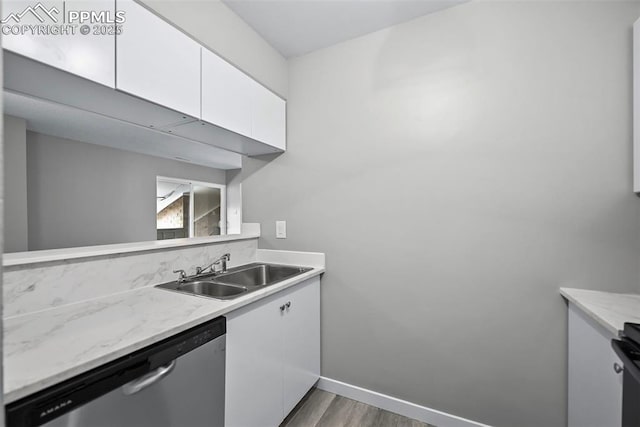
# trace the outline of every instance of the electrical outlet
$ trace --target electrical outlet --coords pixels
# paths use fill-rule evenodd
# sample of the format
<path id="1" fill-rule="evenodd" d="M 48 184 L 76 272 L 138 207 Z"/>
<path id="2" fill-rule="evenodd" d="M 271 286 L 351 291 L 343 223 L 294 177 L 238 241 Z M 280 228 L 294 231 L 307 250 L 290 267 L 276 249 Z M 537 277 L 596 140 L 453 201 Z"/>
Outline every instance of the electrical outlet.
<path id="1" fill-rule="evenodd" d="M 281 239 L 286 239 L 286 221 L 276 221 L 276 238 Z"/>

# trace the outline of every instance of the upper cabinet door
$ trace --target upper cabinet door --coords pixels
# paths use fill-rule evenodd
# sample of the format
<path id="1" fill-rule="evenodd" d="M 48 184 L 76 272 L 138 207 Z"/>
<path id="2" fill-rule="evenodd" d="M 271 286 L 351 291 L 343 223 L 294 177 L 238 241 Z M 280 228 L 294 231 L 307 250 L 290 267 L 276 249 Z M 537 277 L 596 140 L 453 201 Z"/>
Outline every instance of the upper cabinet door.
<path id="1" fill-rule="evenodd" d="M 130 0 L 117 1 L 117 9 L 125 11 L 126 20 L 122 34 L 116 37 L 116 53 L 117 57 L 116 88 L 129 93 L 194 117 L 200 117 L 200 45 L 195 41 L 142 6 Z"/>
<path id="2" fill-rule="evenodd" d="M 202 53 L 202 120 L 224 128 L 245 136 L 250 137 L 252 132 L 251 123 L 251 109 L 253 81 L 245 74 L 212 52 L 203 48 Z"/>
<path id="3" fill-rule="evenodd" d="M 214 53 L 202 48 L 202 120 L 211 123 L 281 150 L 286 150 L 286 102 L 241 71 L 224 60 Z"/>
<path id="4" fill-rule="evenodd" d="M 286 150 L 286 101 L 276 95 L 261 85 L 253 81 L 252 98 L 252 138 L 265 143 L 282 150 Z"/>
<path id="5" fill-rule="evenodd" d="M 22 34 L 2 34 L 2 47 L 24 56 L 112 88 L 115 86 L 115 48 L 113 39 L 116 28 L 113 24 L 107 22 L 115 17 L 115 0 L 105 1 L 101 0 L 83 1 L 66 0 L 63 5 L 63 1 L 2 1 L 3 17 L 9 20 L 2 27 L 28 28 L 28 24 L 47 26 L 53 31 L 68 28 L 78 23 L 76 14 L 69 13 L 81 11 L 96 12 L 93 22 L 84 21 L 90 31 L 87 35 L 79 33 L 79 27 L 75 27 L 75 33 L 42 35 L 26 33 Z M 105 22 L 98 22 L 97 15 Z"/>

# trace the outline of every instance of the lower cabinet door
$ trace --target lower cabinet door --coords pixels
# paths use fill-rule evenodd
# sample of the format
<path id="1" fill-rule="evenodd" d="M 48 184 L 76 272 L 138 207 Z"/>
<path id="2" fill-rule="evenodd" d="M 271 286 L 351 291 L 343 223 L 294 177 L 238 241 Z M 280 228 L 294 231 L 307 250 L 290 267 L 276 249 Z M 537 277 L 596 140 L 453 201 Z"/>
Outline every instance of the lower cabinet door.
<path id="1" fill-rule="evenodd" d="M 277 427 L 319 378 L 320 370 L 320 278 L 316 277 L 258 302 L 229 313 L 227 319 L 225 427 Z"/>
<path id="2" fill-rule="evenodd" d="M 271 296 L 264 301 L 242 308 L 227 315 L 227 333 L 225 427 L 277 427 L 283 419 L 282 388 L 282 356 L 283 358 L 281 324 L 283 315 L 277 304 Z"/>
<path id="3" fill-rule="evenodd" d="M 622 422 L 622 375 L 617 373 L 613 365 L 623 366 L 611 346 L 611 339 L 616 337 L 588 317 L 572 303 L 569 303 L 568 328 L 568 427 L 620 427 Z"/>
<path id="4" fill-rule="evenodd" d="M 288 307 L 283 317 L 283 342 L 284 408 L 284 417 L 288 414 L 316 382 L 320 375 L 320 278 L 316 277 L 299 286 L 293 288 L 284 298 L 284 302 Z"/>

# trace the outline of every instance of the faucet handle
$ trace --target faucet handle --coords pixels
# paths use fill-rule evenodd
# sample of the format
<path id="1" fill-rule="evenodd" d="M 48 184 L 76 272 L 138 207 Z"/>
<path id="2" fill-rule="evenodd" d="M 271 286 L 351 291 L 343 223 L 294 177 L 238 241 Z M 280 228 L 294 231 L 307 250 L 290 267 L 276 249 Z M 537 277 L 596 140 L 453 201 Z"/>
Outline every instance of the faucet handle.
<path id="1" fill-rule="evenodd" d="M 216 275 L 219 272 L 217 271 L 216 270 L 216 266 L 221 264 L 223 260 L 222 261 L 222 258 L 212 263 L 212 264 L 210 268 L 212 274 Z"/>
<path id="2" fill-rule="evenodd" d="M 187 276 L 186 271 L 182 269 L 177 269 L 179 270 L 174 270 L 173 273 L 178 273 L 179 275 L 179 279 L 180 281 L 184 280 Z"/>

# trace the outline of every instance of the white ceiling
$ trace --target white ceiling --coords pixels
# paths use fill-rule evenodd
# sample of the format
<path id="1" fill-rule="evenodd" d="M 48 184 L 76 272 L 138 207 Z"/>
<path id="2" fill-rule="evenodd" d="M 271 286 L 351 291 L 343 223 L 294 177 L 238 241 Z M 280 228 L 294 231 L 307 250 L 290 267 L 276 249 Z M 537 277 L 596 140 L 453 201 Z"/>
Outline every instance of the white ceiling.
<path id="1" fill-rule="evenodd" d="M 430 13 L 460 4 L 469 0 L 222 0 L 226 4 L 284 56 L 288 58 L 297 56 L 372 32 Z"/>

